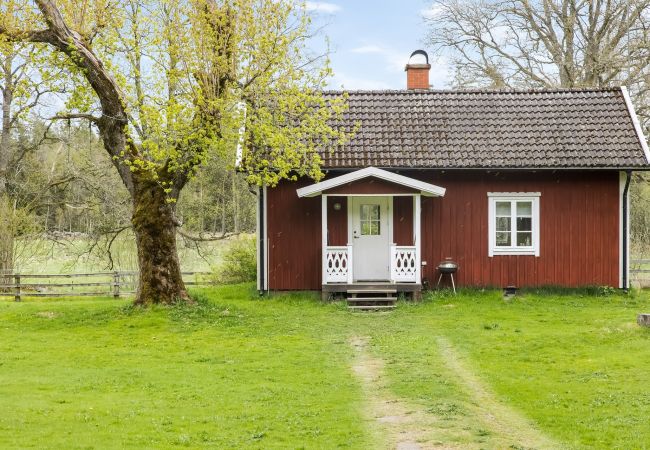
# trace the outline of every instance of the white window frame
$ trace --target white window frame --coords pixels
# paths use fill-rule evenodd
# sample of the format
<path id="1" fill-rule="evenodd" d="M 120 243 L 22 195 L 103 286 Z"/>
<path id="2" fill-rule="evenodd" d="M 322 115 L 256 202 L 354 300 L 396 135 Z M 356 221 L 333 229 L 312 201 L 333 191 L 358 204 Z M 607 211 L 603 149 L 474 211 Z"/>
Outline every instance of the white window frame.
<path id="1" fill-rule="evenodd" d="M 526 192 L 522 193 L 504 192 L 488 192 L 488 212 L 489 246 L 488 251 L 490 257 L 502 255 L 529 255 L 540 256 L 540 206 L 539 208 L 541 193 L 537 192 Z M 521 201 L 530 201 L 532 206 L 532 245 L 524 247 L 514 245 L 507 247 L 496 245 L 496 202 L 514 202 Z M 516 235 L 516 207 L 511 208 L 512 219 L 511 222 L 511 232 Z M 516 238 L 510 241 L 516 244 Z"/>

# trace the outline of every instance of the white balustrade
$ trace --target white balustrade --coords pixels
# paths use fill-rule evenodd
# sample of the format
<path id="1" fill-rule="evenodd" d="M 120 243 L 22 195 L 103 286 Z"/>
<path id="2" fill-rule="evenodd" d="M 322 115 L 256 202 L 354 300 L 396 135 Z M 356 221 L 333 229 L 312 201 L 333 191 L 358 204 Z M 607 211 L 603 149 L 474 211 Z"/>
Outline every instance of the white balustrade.
<path id="1" fill-rule="evenodd" d="M 323 268 L 324 276 L 325 283 L 352 283 L 352 246 L 326 246 L 325 251 Z"/>
<path id="2" fill-rule="evenodd" d="M 418 258 L 416 246 L 403 246 L 391 245 L 390 265 L 391 269 L 391 280 L 394 282 L 418 282 Z"/>

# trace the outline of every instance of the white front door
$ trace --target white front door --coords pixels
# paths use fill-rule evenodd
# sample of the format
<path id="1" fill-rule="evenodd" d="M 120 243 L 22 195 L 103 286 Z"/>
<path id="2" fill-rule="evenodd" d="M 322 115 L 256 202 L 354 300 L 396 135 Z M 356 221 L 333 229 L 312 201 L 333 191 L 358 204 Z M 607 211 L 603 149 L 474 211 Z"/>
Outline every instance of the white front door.
<path id="1" fill-rule="evenodd" d="M 349 214 L 350 220 L 351 240 L 353 247 L 353 275 L 354 281 L 389 280 L 390 276 L 389 259 L 390 250 L 389 245 L 390 234 L 389 225 L 389 197 L 351 197 Z"/>

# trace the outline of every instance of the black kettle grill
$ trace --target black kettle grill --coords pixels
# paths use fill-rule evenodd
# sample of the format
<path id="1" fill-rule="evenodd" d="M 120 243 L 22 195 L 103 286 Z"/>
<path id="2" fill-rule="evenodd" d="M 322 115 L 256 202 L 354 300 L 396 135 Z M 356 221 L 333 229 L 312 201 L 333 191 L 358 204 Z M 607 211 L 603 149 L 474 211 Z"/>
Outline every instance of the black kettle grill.
<path id="1" fill-rule="evenodd" d="M 452 258 L 447 258 L 443 261 L 437 266 L 437 270 L 441 273 L 438 280 L 437 287 L 440 285 L 443 275 L 449 275 L 451 280 L 452 288 L 455 295 L 456 293 L 454 277 L 454 273 L 456 273 L 458 269 L 458 264 L 450 259 Z"/>

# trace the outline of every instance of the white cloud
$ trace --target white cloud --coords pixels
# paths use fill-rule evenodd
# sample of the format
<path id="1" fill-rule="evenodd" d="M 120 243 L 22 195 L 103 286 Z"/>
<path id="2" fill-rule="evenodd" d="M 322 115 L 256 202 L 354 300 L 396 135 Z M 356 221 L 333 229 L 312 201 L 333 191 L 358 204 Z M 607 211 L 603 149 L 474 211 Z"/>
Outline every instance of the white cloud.
<path id="1" fill-rule="evenodd" d="M 354 48 L 350 50 L 352 53 L 365 54 L 371 54 L 380 55 L 385 62 L 387 67 L 391 70 L 396 72 L 399 71 L 403 71 L 409 55 L 389 48 L 378 45 L 369 44 Z"/>
<path id="2" fill-rule="evenodd" d="M 333 3 L 323 2 L 307 1 L 305 5 L 306 5 L 307 10 L 312 11 L 329 14 L 334 14 L 338 12 L 342 9 L 339 5 Z"/>
<path id="3" fill-rule="evenodd" d="M 428 19 L 434 19 L 438 16 L 443 12 L 443 6 L 438 4 L 439 5 L 432 5 L 431 7 L 420 10 L 420 13 L 423 18 Z"/>
<path id="4" fill-rule="evenodd" d="M 366 45 L 364 46 L 358 47 L 351 50 L 352 53 L 368 54 L 371 53 L 383 53 L 384 49 L 376 45 Z"/>

